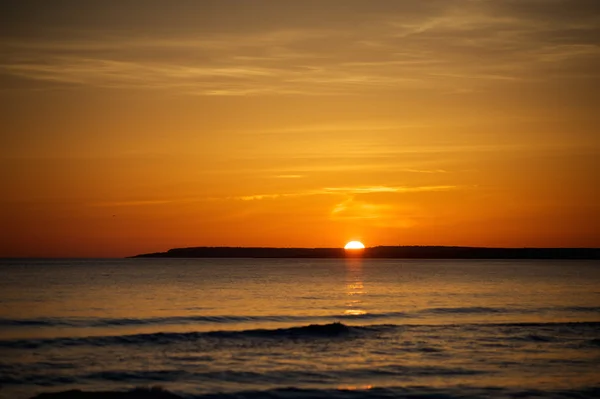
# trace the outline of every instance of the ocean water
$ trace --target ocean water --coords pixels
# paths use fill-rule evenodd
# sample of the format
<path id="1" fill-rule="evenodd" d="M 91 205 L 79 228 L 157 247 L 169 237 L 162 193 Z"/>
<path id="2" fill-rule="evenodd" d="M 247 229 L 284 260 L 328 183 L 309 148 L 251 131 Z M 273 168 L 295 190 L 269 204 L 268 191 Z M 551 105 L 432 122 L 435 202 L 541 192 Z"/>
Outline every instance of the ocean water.
<path id="1" fill-rule="evenodd" d="M 40 393 L 79 389 L 87 391 L 120 391 L 157 385 L 183 398 L 312 398 L 319 397 L 362 398 L 419 397 L 437 398 L 494 397 L 600 397 L 600 263 L 596 261 L 548 261 L 309 259 L 122 259 L 114 260 L 0 260 L 0 398 L 28 398 Z"/>

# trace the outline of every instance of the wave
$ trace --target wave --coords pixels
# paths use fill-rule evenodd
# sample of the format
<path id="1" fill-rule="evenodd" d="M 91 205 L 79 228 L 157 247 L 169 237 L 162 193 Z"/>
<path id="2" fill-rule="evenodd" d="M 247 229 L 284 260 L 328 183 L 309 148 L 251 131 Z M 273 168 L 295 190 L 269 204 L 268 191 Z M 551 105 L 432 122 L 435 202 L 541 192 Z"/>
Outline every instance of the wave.
<path id="1" fill-rule="evenodd" d="M 84 381 L 88 383 L 95 382 L 100 384 L 111 383 L 132 383 L 184 381 L 197 384 L 201 386 L 216 382 L 221 383 L 225 381 L 238 384 L 286 385 L 301 384 L 335 384 L 341 381 L 354 381 L 376 379 L 383 377 L 398 379 L 410 379 L 420 377 L 460 376 L 485 374 L 488 372 L 458 367 L 389 365 L 378 367 L 339 368 L 332 370 L 319 370 L 279 369 L 262 372 L 249 370 L 211 370 L 207 371 L 175 369 L 139 370 L 112 370 L 81 374 L 61 375 L 54 375 L 47 373 L 41 373 L 29 374 L 23 377 L 16 375 L 0 377 L 0 383 L 5 384 L 17 385 L 30 384 L 33 380 L 37 385 L 52 386 L 61 386 L 65 384 L 72 384 Z"/>
<path id="2" fill-rule="evenodd" d="M 75 318 L 46 318 L 24 319 L 0 319 L 0 326 L 36 326 L 59 327 L 107 327 L 130 326 L 165 324 L 200 324 L 204 323 L 227 324 L 250 322 L 290 322 L 314 319 L 315 317 L 305 316 L 238 316 L 216 315 L 214 316 L 184 316 L 164 317 L 142 318 L 89 318 L 85 317 Z"/>
<path id="3" fill-rule="evenodd" d="M 50 338 L 46 339 L 24 339 L 0 340 L 0 347 L 21 348 L 31 349 L 48 345 L 67 346 L 78 346 L 85 345 L 96 346 L 138 344 L 136 345 L 149 344 L 155 345 L 168 344 L 183 340 L 187 341 L 212 338 L 221 339 L 269 338 L 288 337 L 296 338 L 325 337 L 333 337 L 346 336 L 376 329 L 379 327 L 359 326 L 350 326 L 338 322 L 327 324 L 314 324 L 296 327 L 275 329 L 257 329 L 237 331 L 220 331 L 173 333 L 159 333 L 124 335 L 79 337 Z"/>
<path id="4" fill-rule="evenodd" d="M 327 324 L 313 324 L 288 328 L 268 329 L 255 329 L 235 331 L 220 330 L 216 331 L 171 333 L 164 332 L 141 334 L 76 337 L 69 337 L 30 339 L 14 339 L 0 340 L 0 348 L 33 349 L 48 346 L 64 347 L 79 346 L 89 346 L 102 347 L 110 345 L 166 345 L 183 341 L 194 341 L 211 339 L 224 340 L 269 339 L 359 338 L 374 334 L 378 335 L 388 332 L 396 332 L 412 328 L 449 328 L 446 326 L 381 324 L 357 326 L 336 322 Z M 470 324 L 469 326 L 488 328 L 506 327 L 511 328 L 542 327 L 540 328 L 565 327 L 577 328 L 586 327 L 594 329 L 600 328 L 600 322 L 550 322 L 548 323 L 518 323 Z M 527 336 L 516 338 L 520 340 L 543 341 L 544 337 L 531 334 Z M 596 346 L 597 342 L 593 340 L 590 345 Z"/>
<path id="5" fill-rule="evenodd" d="M 463 386 L 444 388 L 432 388 L 419 386 L 411 387 L 349 387 L 334 389 L 316 389 L 282 388 L 263 391 L 246 391 L 227 393 L 215 393 L 195 395 L 194 396 L 186 395 L 187 398 L 202 399 L 255 399 L 260 398 L 283 399 L 307 399 L 322 398 L 357 399 L 412 398 L 442 398 L 446 399 L 463 398 L 495 398 L 518 397 L 559 398 L 595 398 L 600 397 L 600 386 L 595 386 L 567 389 L 514 389 L 503 387 L 469 387 Z M 97 399 L 101 398 L 114 399 L 183 399 L 183 397 L 169 391 L 159 388 L 139 388 L 125 392 L 120 391 L 100 392 L 85 392 L 76 390 L 53 393 L 44 393 L 37 395 L 32 399 Z"/>
<path id="6" fill-rule="evenodd" d="M 509 313 L 517 311 L 519 314 L 525 309 L 515 309 L 503 308 L 481 307 L 455 307 L 453 308 L 431 308 L 423 310 L 419 313 L 446 314 L 487 314 L 494 313 L 492 314 L 503 313 Z"/>
<path id="7" fill-rule="evenodd" d="M 143 318 L 48 318 L 22 319 L 4 319 L 0 318 L 0 326 L 25 327 L 31 326 L 36 327 L 112 327 L 131 326 L 154 325 L 174 325 L 197 324 L 230 324 L 272 322 L 286 323 L 320 321 L 328 320 L 369 319 L 375 319 L 401 317 L 408 317 L 407 313 L 399 312 L 391 312 L 387 313 L 352 315 L 295 316 L 231 316 L 227 315 L 215 316 L 186 316 Z"/>
<path id="8" fill-rule="evenodd" d="M 418 311 L 417 313 L 424 314 L 507 314 L 528 314 L 551 311 L 558 312 L 585 313 L 600 313 L 600 307 L 590 306 L 576 306 L 554 307 L 530 308 L 508 307 L 484 307 L 474 306 L 472 307 L 454 307 L 430 308 Z"/>
<path id="9" fill-rule="evenodd" d="M 0 318 L 0 326 L 11 327 L 105 327 L 118 327 L 152 325 L 175 325 L 198 324 L 231 324 L 273 322 L 284 323 L 329 321 L 338 320 L 361 320 L 411 317 L 405 312 L 389 312 L 384 313 L 349 315 L 295 316 L 231 316 L 227 315 L 217 316 L 186 316 L 143 318 L 48 318 L 22 319 L 6 319 Z"/>
<path id="10" fill-rule="evenodd" d="M 395 312 L 369 313 L 354 315 L 349 314 L 312 316 L 304 315 L 258 315 L 254 316 L 236 315 L 208 315 L 138 318 L 96 318 L 84 317 L 62 318 L 43 317 L 28 319 L 16 319 L 0 318 L 0 327 L 110 327 L 154 325 L 216 324 L 231 324 L 273 322 L 286 323 L 331 321 L 340 320 L 366 320 L 389 319 L 418 319 L 423 316 L 446 314 L 468 315 L 503 314 L 528 314 L 549 311 L 562 311 L 576 313 L 600 313 L 600 307 L 571 306 L 571 307 L 539 308 L 540 309 L 520 308 L 480 307 L 462 307 L 430 308 L 409 312 Z"/>

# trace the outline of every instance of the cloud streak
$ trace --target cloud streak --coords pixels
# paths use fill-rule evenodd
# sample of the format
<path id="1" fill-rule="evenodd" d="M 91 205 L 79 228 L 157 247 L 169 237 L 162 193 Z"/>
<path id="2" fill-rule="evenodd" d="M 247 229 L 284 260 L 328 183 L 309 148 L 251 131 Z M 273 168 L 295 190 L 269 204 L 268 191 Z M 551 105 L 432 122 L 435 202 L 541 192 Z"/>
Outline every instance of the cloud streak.
<path id="1" fill-rule="evenodd" d="M 289 193 L 271 194 L 258 194 L 233 197 L 228 197 L 225 199 L 232 200 L 252 201 L 259 200 L 284 198 L 288 197 L 310 196 L 317 195 L 336 195 L 351 196 L 361 194 L 384 193 L 394 193 L 401 194 L 406 193 L 431 192 L 457 190 L 461 187 L 453 185 L 432 185 L 430 186 L 384 186 L 330 187 L 326 187 L 319 189 Z"/>
<path id="2" fill-rule="evenodd" d="M 283 193 L 264 193 L 233 196 L 214 197 L 200 196 L 196 197 L 174 198 L 150 199 L 140 199 L 94 202 L 89 204 L 89 206 L 98 207 L 124 207 L 147 206 L 183 203 L 189 203 L 211 201 L 251 201 L 272 200 L 288 198 L 321 195 L 352 196 L 360 194 L 385 193 L 395 193 L 399 194 L 406 193 L 427 192 L 457 190 L 460 186 L 448 185 L 438 185 L 436 186 L 382 186 L 330 187 Z M 293 176 L 288 178 L 295 178 L 298 176 Z"/>
<path id="3" fill-rule="evenodd" d="M 52 38 L 28 37 L 10 31 L 0 43 L 9 50 L 0 57 L 0 74 L 50 84 L 130 89 L 168 90 L 177 93 L 210 96 L 269 95 L 351 95 L 373 90 L 410 90 L 451 92 L 489 89 L 499 84 L 548 81 L 553 79 L 598 78 L 599 43 L 600 31 L 600 5 L 581 0 L 542 2 L 532 0 L 508 1 L 455 1 L 431 2 L 429 7 L 409 7 L 410 2 L 383 2 L 362 16 L 361 30 L 356 30 L 353 24 L 363 10 L 358 4 L 333 20 L 329 27 L 298 17 L 296 23 L 284 8 L 271 7 L 274 14 L 280 13 L 281 23 L 272 22 L 259 27 L 242 18 L 238 28 L 224 32 L 214 27 L 203 28 L 201 38 L 189 26 L 170 35 L 136 35 L 135 26 L 100 35 L 92 30 Z M 322 5 L 324 16 L 340 10 L 331 5 Z M 227 19 L 224 5 L 223 14 L 212 14 L 214 20 Z M 570 10 L 578 7 L 589 11 L 576 13 Z"/>
<path id="4" fill-rule="evenodd" d="M 323 189 L 323 191 L 329 193 L 352 194 L 384 193 L 408 193 L 419 192 L 442 191 L 454 190 L 458 188 L 457 186 L 449 185 L 441 185 L 437 186 L 380 186 L 352 187 L 331 187 Z"/>

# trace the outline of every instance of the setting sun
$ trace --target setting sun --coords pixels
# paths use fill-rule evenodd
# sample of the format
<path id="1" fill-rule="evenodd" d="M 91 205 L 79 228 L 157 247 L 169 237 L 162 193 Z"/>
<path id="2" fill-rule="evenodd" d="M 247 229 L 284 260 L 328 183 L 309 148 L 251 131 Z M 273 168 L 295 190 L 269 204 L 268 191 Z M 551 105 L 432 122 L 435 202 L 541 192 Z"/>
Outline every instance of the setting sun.
<path id="1" fill-rule="evenodd" d="M 348 250 L 349 249 L 363 249 L 365 248 L 364 244 L 359 241 L 350 241 L 345 245 L 344 249 Z"/>

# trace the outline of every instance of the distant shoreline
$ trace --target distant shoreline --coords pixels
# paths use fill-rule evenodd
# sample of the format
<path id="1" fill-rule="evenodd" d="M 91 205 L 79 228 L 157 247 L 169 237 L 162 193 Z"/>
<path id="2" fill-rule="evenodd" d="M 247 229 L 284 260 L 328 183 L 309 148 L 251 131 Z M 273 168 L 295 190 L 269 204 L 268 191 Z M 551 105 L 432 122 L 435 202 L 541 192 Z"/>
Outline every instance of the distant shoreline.
<path id="1" fill-rule="evenodd" d="M 362 250 L 347 251 L 342 248 L 282 248 L 260 247 L 201 247 L 175 248 L 162 252 L 135 255 L 129 258 L 331 258 L 335 259 L 340 258 L 356 257 L 376 259 L 558 259 L 568 260 L 569 259 L 596 260 L 600 259 L 600 248 L 496 248 L 445 246 L 379 246 L 366 248 Z"/>

